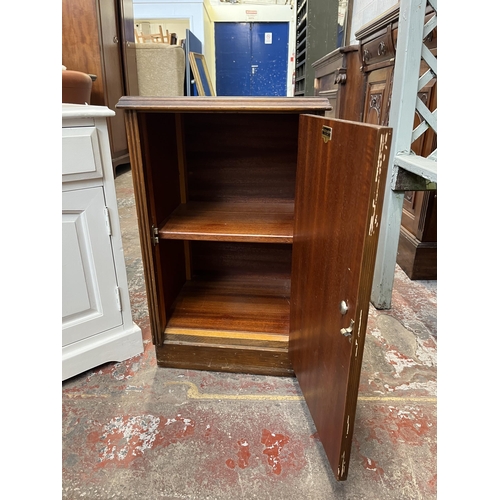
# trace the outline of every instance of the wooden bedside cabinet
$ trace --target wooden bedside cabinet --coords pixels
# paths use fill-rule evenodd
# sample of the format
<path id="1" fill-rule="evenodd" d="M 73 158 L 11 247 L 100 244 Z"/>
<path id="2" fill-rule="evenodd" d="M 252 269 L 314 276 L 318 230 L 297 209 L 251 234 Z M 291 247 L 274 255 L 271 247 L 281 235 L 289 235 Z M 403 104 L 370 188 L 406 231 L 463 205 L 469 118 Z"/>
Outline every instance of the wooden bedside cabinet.
<path id="1" fill-rule="evenodd" d="M 390 128 L 324 118 L 330 107 L 326 98 L 230 98 L 208 97 L 153 98 L 124 96 L 116 106 L 125 111 L 151 323 L 159 366 L 274 375 L 296 375 L 337 478 L 346 479 L 369 304 L 391 134 Z"/>

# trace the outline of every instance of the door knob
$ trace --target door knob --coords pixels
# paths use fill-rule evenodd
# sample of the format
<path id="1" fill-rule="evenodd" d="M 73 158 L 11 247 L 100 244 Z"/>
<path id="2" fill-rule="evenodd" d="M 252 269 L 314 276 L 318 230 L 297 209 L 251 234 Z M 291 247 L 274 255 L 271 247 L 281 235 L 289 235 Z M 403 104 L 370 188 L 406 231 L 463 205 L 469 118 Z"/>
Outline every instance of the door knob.
<path id="1" fill-rule="evenodd" d="M 349 309 L 346 301 L 342 300 L 340 303 L 339 308 L 342 315 L 345 315 Z"/>

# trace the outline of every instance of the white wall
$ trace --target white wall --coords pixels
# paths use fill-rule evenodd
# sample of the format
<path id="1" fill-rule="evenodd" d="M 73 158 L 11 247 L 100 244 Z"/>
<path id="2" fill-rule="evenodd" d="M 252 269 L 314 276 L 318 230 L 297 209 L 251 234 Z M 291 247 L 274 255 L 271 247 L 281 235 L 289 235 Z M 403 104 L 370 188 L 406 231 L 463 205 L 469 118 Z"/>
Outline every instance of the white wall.
<path id="1" fill-rule="evenodd" d="M 137 26 L 139 24 L 138 30 L 141 31 L 141 26 L 143 29 L 143 33 L 146 34 L 146 31 L 144 31 L 144 23 L 149 23 L 151 33 L 159 33 L 159 27 L 161 25 L 164 35 L 168 29 L 169 33 L 177 33 L 177 44 L 180 44 L 181 39 L 185 38 L 186 29 L 190 29 L 190 24 L 189 19 L 136 19 L 134 24 Z"/>
<path id="2" fill-rule="evenodd" d="M 350 34 L 350 40 L 349 44 L 353 44 L 357 43 L 355 36 L 355 32 L 359 30 L 364 25 L 370 22 L 375 18 L 399 2 L 396 0 L 350 0 L 352 7 L 352 16 Z"/>
<path id="3" fill-rule="evenodd" d="M 188 19 L 190 28 L 194 35 L 204 44 L 205 35 L 203 17 L 204 17 L 203 10 L 203 0 L 133 0 L 133 5 L 134 19 L 160 20 L 163 19 Z M 177 33 L 179 39 L 185 37 L 185 32 L 183 33 Z"/>

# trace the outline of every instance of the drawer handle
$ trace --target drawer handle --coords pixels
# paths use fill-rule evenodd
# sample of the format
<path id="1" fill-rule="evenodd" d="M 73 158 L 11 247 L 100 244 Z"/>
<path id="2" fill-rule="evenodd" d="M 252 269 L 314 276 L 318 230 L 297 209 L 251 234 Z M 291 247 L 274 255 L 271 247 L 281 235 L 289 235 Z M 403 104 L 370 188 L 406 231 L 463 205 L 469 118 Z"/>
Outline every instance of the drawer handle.
<path id="1" fill-rule="evenodd" d="M 378 55 L 381 56 L 385 55 L 387 53 L 387 49 L 385 44 L 383 41 L 379 43 L 378 48 Z"/>
<path id="2" fill-rule="evenodd" d="M 363 52 L 363 61 L 364 63 L 368 63 L 368 62 L 371 57 L 371 55 L 370 53 L 366 48 Z"/>

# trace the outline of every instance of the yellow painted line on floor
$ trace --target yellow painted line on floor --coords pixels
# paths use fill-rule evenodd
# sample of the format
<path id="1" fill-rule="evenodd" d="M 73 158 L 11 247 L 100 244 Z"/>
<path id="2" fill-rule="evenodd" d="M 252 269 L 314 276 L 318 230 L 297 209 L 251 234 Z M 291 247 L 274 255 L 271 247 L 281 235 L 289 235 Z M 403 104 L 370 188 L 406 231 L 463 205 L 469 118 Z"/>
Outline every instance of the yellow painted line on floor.
<path id="1" fill-rule="evenodd" d="M 169 382 L 166 382 L 166 385 L 184 385 L 189 387 L 187 394 L 189 399 L 200 400 L 243 400 L 266 401 L 301 401 L 305 399 L 301 396 L 292 396 L 265 394 L 230 394 L 200 393 L 199 389 L 194 383 L 187 381 L 173 381 Z"/>
<path id="2" fill-rule="evenodd" d="M 304 396 L 261 394 L 228 394 L 206 393 L 201 393 L 198 388 L 194 383 L 187 381 L 171 381 L 164 384 L 168 386 L 181 385 L 189 387 L 187 393 L 188 399 L 199 400 L 237 400 L 260 401 L 304 401 Z M 432 403 L 437 403 L 437 397 L 408 397 L 374 396 L 359 396 L 357 401 L 369 402 L 367 401 L 382 402 L 392 401 L 397 402 L 409 402 Z"/>
<path id="3" fill-rule="evenodd" d="M 222 401 L 259 401 L 263 402 L 268 401 L 283 402 L 304 401 L 304 396 L 294 395 L 253 394 L 231 394 L 201 393 L 197 385 L 192 382 L 186 381 L 169 381 L 164 384 L 167 386 L 183 386 L 188 388 L 187 395 L 188 399 L 202 401 L 213 401 L 217 400 Z M 396 396 L 365 396 L 359 395 L 358 402 L 371 402 L 386 403 L 390 402 L 399 403 L 437 403 L 437 397 L 422 397 L 416 396 L 412 397 Z M 63 395 L 63 398 L 74 399 L 105 399 L 110 397 L 110 394 L 96 394 L 68 393 Z"/>
<path id="4" fill-rule="evenodd" d="M 370 401 L 385 402 L 389 401 L 404 402 L 417 402 L 434 403 L 438 402 L 436 397 L 421 397 L 417 396 L 413 397 L 383 396 L 359 396 L 357 401 Z"/>

